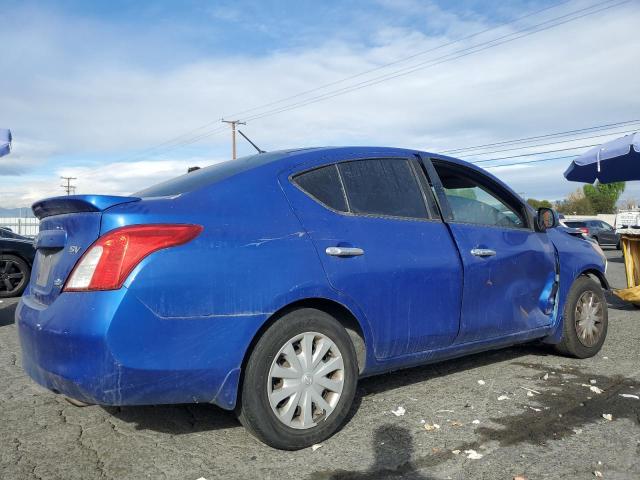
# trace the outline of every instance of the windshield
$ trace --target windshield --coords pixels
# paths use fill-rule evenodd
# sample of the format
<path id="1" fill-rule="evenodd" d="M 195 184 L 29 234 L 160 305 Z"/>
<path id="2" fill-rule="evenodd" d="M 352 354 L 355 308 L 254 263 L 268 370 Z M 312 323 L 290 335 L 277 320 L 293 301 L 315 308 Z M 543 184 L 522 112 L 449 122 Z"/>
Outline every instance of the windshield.
<path id="1" fill-rule="evenodd" d="M 238 159 L 225 161 L 203 168 L 199 169 L 132 194 L 132 196 L 143 198 L 156 197 L 173 196 L 193 191 L 197 189 L 223 180 L 236 174 L 265 164 L 283 157 L 286 153 L 279 152 L 259 154 Z"/>

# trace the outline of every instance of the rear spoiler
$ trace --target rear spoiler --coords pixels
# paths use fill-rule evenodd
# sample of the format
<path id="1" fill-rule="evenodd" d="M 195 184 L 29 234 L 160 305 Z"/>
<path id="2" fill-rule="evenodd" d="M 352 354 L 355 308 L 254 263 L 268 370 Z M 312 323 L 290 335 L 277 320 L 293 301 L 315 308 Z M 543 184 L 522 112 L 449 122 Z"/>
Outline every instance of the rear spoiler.
<path id="1" fill-rule="evenodd" d="M 63 196 L 47 198 L 39 201 L 32 205 L 32 210 L 35 216 L 40 219 L 50 216 L 69 213 L 90 212 L 101 212 L 115 205 L 139 201 L 139 197 L 112 196 L 102 195 L 70 195 L 68 196 Z"/>

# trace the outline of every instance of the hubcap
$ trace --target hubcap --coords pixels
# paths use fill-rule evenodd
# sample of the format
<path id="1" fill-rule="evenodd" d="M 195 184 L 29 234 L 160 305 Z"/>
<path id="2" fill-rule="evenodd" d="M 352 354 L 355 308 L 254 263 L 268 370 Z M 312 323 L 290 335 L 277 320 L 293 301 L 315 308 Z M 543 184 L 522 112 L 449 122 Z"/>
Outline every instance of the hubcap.
<path id="1" fill-rule="evenodd" d="M 2 260 L 0 263 L 0 291 L 11 293 L 18 290 L 24 278 L 24 273 L 20 268 L 19 264 L 11 260 Z"/>
<path id="2" fill-rule="evenodd" d="M 306 332 L 289 339 L 279 351 L 272 362 L 269 372 L 267 391 L 270 405 L 275 415 L 284 424 L 295 429 L 307 429 L 315 426 L 333 412 L 340 398 L 344 384 L 344 364 L 342 355 L 334 342 L 325 335 L 315 332 Z"/>
<path id="3" fill-rule="evenodd" d="M 585 291 L 579 298 L 575 310 L 575 327 L 578 339 L 584 346 L 591 347 L 598 343 L 602 334 L 604 309 L 602 303 L 593 291 Z"/>

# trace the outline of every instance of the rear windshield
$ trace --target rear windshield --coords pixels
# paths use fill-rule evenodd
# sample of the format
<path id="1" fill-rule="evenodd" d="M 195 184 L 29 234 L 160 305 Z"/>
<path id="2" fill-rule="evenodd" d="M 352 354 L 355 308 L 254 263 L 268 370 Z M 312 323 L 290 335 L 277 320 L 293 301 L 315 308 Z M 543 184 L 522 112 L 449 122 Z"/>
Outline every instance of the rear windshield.
<path id="1" fill-rule="evenodd" d="M 564 222 L 567 226 L 572 227 L 585 227 L 586 225 L 586 223 L 585 222 L 573 221 L 566 221 Z"/>
<path id="2" fill-rule="evenodd" d="M 173 196 L 193 191 L 200 188 L 223 180 L 236 174 L 281 158 L 286 155 L 286 152 L 275 152 L 273 153 L 265 153 L 222 162 L 203 168 L 199 169 L 132 194 L 132 196 L 143 198 L 156 197 Z"/>

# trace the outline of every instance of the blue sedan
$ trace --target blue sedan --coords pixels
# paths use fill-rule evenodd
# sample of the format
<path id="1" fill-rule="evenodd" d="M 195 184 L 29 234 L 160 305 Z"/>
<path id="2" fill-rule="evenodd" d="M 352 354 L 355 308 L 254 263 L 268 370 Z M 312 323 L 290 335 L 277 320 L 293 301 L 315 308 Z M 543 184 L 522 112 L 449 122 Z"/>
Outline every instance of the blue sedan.
<path id="1" fill-rule="evenodd" d="M 208 402 L 236 412 L 242 424 L 261 441 L 279 449 L 299 449 L 327 439 L 343 424 L 354 398 L 358 378 L 535 340 L 554 345 L 560 353 L 581 358 L 594 356 L 604 344 L 607 330 L 605 259 L 597 246 L 557 226 L 557 216 L 549 209 L 532 210 L 516 193 L 490 174 L 468 163 L 445 156 L 395 148 L 344 147 L 304 149 L 261 154 L 200 169 L 126 197 L 84 195 L 49 198 L 33 204 L 33 212 L 41 221 L 32 279 L 16 311 L 25 371 L 38 383 L 77 402 L 118 405 Z"/>

